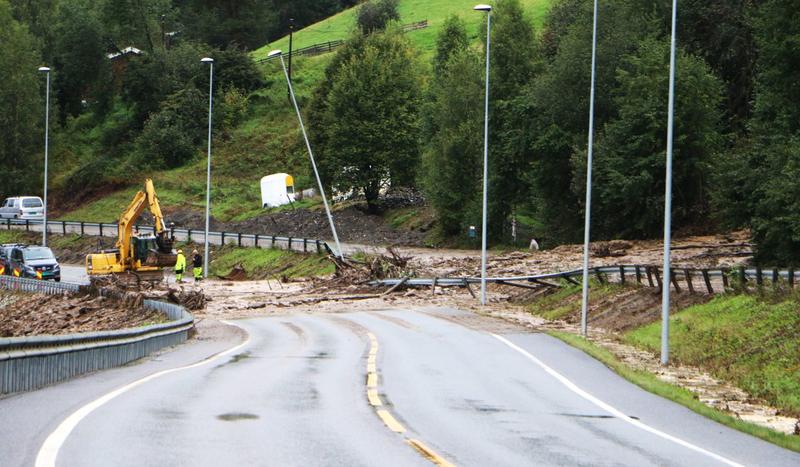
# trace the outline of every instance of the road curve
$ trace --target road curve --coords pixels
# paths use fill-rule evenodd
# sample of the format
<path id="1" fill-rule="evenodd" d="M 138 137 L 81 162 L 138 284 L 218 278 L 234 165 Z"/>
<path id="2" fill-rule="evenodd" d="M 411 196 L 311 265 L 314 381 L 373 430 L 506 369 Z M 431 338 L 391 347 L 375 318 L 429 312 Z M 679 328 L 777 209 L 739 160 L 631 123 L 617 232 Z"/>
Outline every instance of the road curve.
<path id="1" fill-rule="evenodd" d="M 430 465 L 430 461 L 457 465 L 799 465 L 800 456 L 725 427 L 629 384 L 597 361 L 549 336 L 522 332 L 508 324 L 453 310 L 394 311 L 278 316 L 238 321 L 251 337 L 245 347 L 212 363 L 164 375 L 123 393 L 94 410 L 79 422 L 58 450 L 57 465 Z M 30 465 L 44 439 L 70 414 L 116 387 L 164 366 L 186 350 L 181 349 L 125 370 L 100 373 L 32 393 L 1 399 L 0 458 L 12 460 L 8 465 Z"/>

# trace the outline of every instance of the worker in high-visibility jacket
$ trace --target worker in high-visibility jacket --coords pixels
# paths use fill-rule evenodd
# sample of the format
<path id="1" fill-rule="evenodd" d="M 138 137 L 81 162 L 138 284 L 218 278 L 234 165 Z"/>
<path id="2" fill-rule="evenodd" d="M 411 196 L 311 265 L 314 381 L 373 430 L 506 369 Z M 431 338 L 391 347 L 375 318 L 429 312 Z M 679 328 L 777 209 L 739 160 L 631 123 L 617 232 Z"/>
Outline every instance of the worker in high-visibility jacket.
<path id="1" fill-rule="evenodd" d="M 182 282 L 183 275 L 186 270 L 186 259 L 181 248 L 177 252 L 177 256 L 176 263 L 174 269 L 176 278 L 176 282 L 178 283 Z"/>

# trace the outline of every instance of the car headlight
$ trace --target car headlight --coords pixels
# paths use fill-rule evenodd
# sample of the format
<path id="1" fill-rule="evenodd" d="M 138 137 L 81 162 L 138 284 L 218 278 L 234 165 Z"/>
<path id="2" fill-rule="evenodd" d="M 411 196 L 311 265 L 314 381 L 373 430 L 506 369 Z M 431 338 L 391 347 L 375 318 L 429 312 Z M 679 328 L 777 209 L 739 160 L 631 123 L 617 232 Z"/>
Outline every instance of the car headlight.
<path id="1" fill-rule="evenodd" d="M 23 268 L 26 272 L 32 273 L 35 273 L 35 269 L 33 267 L 27 265 L 23 266 Z"/>
<path id="2" fill-rule="evenodd" d="M 53 271 L 58 271 L 60 270 L 60 266 L 61 265 L 57 264 L 53 267 Z"/>

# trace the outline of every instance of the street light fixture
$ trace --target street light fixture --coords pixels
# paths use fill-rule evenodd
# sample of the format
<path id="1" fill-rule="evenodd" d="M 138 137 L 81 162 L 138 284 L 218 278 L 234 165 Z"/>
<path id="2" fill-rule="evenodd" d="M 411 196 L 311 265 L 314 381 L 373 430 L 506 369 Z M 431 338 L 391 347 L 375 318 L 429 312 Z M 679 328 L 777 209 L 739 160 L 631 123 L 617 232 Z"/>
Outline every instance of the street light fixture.
<path id="1" fill-rule="evenodd" d="M 268 58 L 279 56 L 280 60 L 289 88 L 290 95 L 293 103 L 302 132 L 314 172 L 323 201 L 330 226 L 336 245 L 336 254 L 339 258 L 343 258 L 343 254 L 335 227 L 333 219 L 315 161 L 312 150 L 297 102 L 292 85 L 281 50 L 273 50 L 268 54 Z"/>
<path id="2" fill-rule="evenodd" d="M 598 0 L 594 0 L 593 34 L 591 72 L 590 109 L 588 139 L 587 172 L 585 212 L 584 253 L 582 293 L 581 326 L 581 332 L 584 337 L 587 335 L 587 325 L 589 290 L 589 251 L 591 216 L 592 185 L 593 145 L 594 128 L 596 65 L 597 35 Z"/>
<path id="3" fill-rule="evenodd" d="M 203 277 L 207 279 L 208 275 L 209 243 L 209 230 L 210 208 L 211 176 L 211 154 L 212 132 L 213 89 L 213 77 L 214 59 L 207 57 L 201 59 L 201 63 L 208 63 L 210 67 L 209 70 L 209 100 L 208 123 L 207 169 L 207 184 L 206 203 L 205 222 L 204 245 L 204 256 Z"/>
<path id="4" fill-rule="evenodd" d="M 43 230 L 42 245 L 47 247 L 47 217 L 48 205 L 47 201 L 48 185 L 48 167 L 49 145 L 49 111 L 50 89 L 50 67 L 43 66 L 38 69 L 38 71 L 46 73 L 46 94 L 45 117 L 45 141 L 44 164 L 44 182 L 43 205 Z"/>
<path id="5" fill-rule="evenodd" d="M 486 66 L 485 101 L 484 142 L 483 188 L 482 209 L 482 236 L 481 269 L 481 305 L 486 305 L 486 273 L 487 251 L 487 215 L 488 193 L 488 153 L 489 109 L 489 93 L 490 85 L 489 81 L 490 61 L 491 25 L 491 16 L 492 6 L 484 4 L 479 4 L 472 9 L 488 13 L 487 14 Z"/>

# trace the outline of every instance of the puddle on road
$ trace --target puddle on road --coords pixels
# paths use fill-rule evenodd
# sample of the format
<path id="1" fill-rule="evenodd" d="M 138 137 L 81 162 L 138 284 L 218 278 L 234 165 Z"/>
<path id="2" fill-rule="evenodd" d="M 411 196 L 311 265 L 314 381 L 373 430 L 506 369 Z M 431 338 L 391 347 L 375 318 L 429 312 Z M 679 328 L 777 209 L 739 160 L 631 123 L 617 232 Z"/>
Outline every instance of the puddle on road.
<path id="1" fill-rule="evenodd" d="M 218 415 L 217 419 L 224 421 L 233 421 L 250 420 L 254 420 L 260 418 L 256 414 L 244 413 L 234 412 L 236 413 L 229 413 Z"/>

